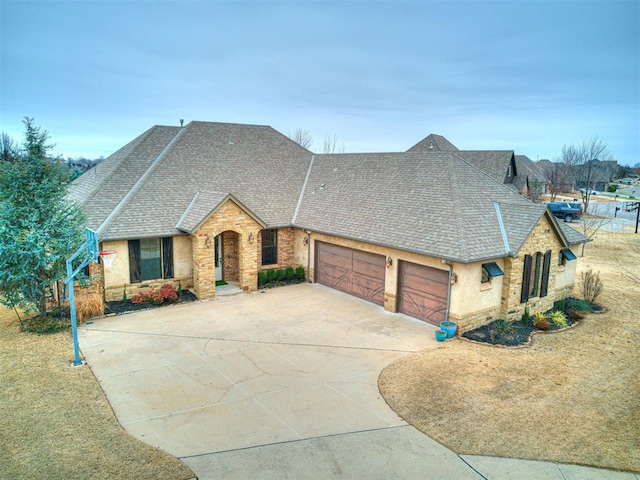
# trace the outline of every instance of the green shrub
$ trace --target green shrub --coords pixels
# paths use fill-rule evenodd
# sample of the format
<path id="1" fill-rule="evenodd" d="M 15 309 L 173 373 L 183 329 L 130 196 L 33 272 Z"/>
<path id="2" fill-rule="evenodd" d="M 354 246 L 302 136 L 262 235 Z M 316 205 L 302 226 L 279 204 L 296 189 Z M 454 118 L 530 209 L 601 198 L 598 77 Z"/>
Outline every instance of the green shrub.
<path id="1" fill-rule="evenodd" d="M 617 191 L 617 185 L 613 184 L 611 184 L 607 187 L 607 191 L 611 193 L 613 193 Z"/>
<path id="2" fill-rule="evenodd" d="M 286 273 L 284 269 L 278 269 L 276 272 L 276 279 L 277 281 L 281 281 L 285 280 L 285 277 Z"/>
<path id="3" fill-rule="evenodd" d="M 268 280 L 268 276 L 267 271 L 259 271 L 258 274 L 258 287 L 261 287 L 265 285 L 266 284 Z"/>
<path id="4" fill-rule="evenodd" d="M 71 322 L 70 318 L 60 318 L 59 314 L 52 312 L 45 315 L 40 315 L 22 320 L 20 323 L 20 331 L 41 334 L 50 334 L 68 330 L 71 326 Z"/>
<path id="5" fill-rule="evenodd" d="M 530 307 L 526 306 L 523 314 L 521 318 L 521 321 L 526 324 L 530 322 L 531 321 L 530 317 L 529 308 Z"/>
<path id="6" fill-rule="evenodd" d="M 270 270 L 266 270 L 267 278 L 267 282 L 265 283 L 271 283 L 275 281 L 276 280 L 277 272 L 275 269 L 268 269 Z"/>
<path id="7" fill-rule="evenodd" d="M 300 280 L 304 279 L 305 277 L 305 271 L 304 267 L 300 266 L 298 266 L 295 270 L 295 277 Z"/>
<path id="8" fill-rule="evenodd" d="M 295 272 L 293 268 L 291 267 L 287 267 L 285 270 L 285 280 L 289 281 L 293 280 L 295 276 Z"/>
<path id="9" fill-rule="evenodd" d="M 568 326 L 567 319 L 566 315 L 562 311 L 558 310 L 556 310 L 549 314 L 549 318 L 551 322 L 559 328 L 564 328 Z"/>

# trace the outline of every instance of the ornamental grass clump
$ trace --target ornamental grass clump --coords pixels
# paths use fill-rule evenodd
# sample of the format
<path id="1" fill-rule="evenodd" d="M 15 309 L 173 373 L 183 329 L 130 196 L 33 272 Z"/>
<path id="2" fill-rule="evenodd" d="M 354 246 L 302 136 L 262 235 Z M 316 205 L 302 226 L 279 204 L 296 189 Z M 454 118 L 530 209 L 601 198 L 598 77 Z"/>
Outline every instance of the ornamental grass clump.
<path id="1" fill-rule="evenodd" d="M 603 292 L 604 288 L 603 283 L 600 278 L 599 272 L 595 272 L 590 268 L 589 268 L 581 273 L 581 282 L 583 297 L 584 299 L 592 304 L 596 301 L 597 297 Z"/>

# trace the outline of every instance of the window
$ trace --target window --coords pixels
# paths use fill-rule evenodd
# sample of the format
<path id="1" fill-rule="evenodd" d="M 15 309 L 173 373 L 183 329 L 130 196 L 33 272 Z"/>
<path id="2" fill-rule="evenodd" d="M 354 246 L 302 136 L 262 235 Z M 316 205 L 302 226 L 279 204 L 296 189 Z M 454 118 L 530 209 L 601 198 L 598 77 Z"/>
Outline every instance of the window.
<path id="1" fill-rule="evenodd" d="M 551 256 L 551 250 L 548 250 L 544 255 L 540 252 L 535 253 L 535 257 L 531 255 L 525 255 L 524 260 L 523 277 L 521 295 L 521 303 L 527 302 L 530 298 L 543 297 L 547 295 L 550 272 Z"/>
<path id="2" fill-rule="evenodd" d="M 273 229 L 269 229 L 267 230 L 262 230 L 261 234 L 262 240 L 262 265 L 270 265 L 277 264 L 277 230 Z"/>
<path id="3" fill-rule="evenodd" d="M 128 241 L 129 253 L 130 279 L 131 283 L 138 283 L 142 281 L 164 278 L 173 278 L 173 241 L 172 237 L 166 237 L 162 238 L 153 238 Z"/>
<path id="4" fill-rule="evenodd" d="M 488 263 L 482 264 L 482 276 L 481 283 L 489 283 L 493 277 L 503 276 L 504 272 L 500 268 L 495 262 Z"/>
<path id="5" fill-rule="evenodd" d="M 566 248 L 567 249 L 561 249 L 559 253 L 558 261 L 558 265 L 566 265 L 567 260 L 568 261 L 575 260 L 578 258 L 576 256 L 570 249 Z"/>

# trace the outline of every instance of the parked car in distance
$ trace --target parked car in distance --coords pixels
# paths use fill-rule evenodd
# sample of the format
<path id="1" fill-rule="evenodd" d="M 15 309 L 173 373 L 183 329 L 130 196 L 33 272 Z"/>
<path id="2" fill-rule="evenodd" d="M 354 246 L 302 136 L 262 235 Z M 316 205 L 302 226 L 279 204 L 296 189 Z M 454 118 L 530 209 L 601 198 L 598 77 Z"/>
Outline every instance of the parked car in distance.
<path id="1" fill-rule="evenodd" d="M 568 202 L 551 202 L 547 204 L 549 209 L 554 216 L 558 218 L 562 218 L 566 222 L 571 223 L 574 219 L 579 218 L 582 214 L 582 206 L 577 203 L 572 204 Z M 577 205 L 579 207 L 571 206 L 573 205 Z"/>
<path id="2" fill-rule="evenodd" d="M 596 190 L 592 189 L 581 188 L 580 187 L 579 192 L 584 194 L 588 193 L 590 195 L 597 195 L 598 192 Z"/>
<path id="3" fill-rule="evenodd" d="M 623 179 L 618 183 L 629 185 L 633 185 L 633 180 L 629 179 Z"/>
<path id="4" fill-rule="evenodd" d="M 583 207 L 581 203 L 572 202 L 568 202 L 571 207 L 579 210 L 578 215 L 579 216 L 581 216 L 583 213 Z"/>

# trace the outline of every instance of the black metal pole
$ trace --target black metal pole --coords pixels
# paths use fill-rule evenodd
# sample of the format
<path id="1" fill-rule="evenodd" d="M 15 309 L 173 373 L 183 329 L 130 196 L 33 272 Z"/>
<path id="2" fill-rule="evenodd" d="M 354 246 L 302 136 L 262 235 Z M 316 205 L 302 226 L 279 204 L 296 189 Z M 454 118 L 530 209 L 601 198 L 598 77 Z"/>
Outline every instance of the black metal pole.
<path id="1" fill-rule="evenodd" d="M 637 235 L 638 231 L 638 225 L 640 218 L 640 202 L 637 202 L 636 205 L 636 209 L 637 213 L 636 220 L 635 232 Z"/>

